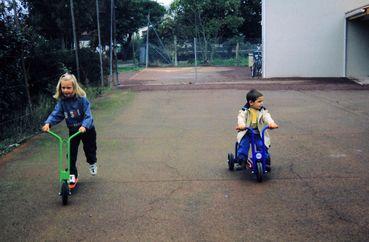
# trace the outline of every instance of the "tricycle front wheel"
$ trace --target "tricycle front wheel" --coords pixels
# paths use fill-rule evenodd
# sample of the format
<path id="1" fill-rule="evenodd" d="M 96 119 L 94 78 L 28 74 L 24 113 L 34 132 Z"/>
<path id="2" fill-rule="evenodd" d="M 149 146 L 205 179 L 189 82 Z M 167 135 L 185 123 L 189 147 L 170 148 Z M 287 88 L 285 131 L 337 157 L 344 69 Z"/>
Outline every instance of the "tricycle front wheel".
<path id="1" fill-rule="evenodd" d="M 228 167 L 230 171 L 233 171 L 234 169 L 234 159 L 235 161 L 234 156 L 232 153 L 228 153 Z"/>
<path id="2" fill-rule="evenodd" d="M 257 171 L 256 175 L 257 179 L 258 182 L 262 182 L 263 174 L 263 169 L 262 164 L 261 162 L 257 162 Z"/>

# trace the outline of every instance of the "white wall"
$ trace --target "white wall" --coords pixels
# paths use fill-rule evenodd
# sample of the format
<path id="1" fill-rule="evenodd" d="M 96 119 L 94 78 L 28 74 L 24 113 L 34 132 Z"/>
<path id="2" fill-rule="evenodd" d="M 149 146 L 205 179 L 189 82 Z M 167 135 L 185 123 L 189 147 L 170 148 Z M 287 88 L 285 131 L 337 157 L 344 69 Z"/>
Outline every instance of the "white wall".
<path id="1" fill-rule="evenodd" d="M 345 65 L 344 61 L 345 49 L 345 41 L 344 43 L 345 31 L 344 26 L 346 12 L 364 5 L 368 4 L 369 0 L 262 0 L 263 50 L 263 77 L 343 77 L 345 74 Z"/>

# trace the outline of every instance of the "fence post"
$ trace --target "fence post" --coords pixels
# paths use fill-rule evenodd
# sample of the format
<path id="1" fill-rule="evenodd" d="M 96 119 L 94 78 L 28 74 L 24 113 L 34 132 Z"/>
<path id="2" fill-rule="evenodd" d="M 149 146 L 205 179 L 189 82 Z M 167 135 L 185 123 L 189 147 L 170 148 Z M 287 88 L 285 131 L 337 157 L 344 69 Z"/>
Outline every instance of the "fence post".
<path id="1" fill-rule="evenodd" d="M 174 62 L 175 66 L 178 66 L 177 53 L 177 37 L 178 36 L 174 35 Z"/>
<path id="2" fill-rule="evenodd" d="M 100 71 L 101 87 L 105 86 L 104 85 L 103 74 L 103 69 L 102 54 L 101 37 L 100 30 L 99 13 L 99 5 L 98 0 L 96 0 L 96 9 L 97 21 L 98 39 L 99 56 L 100 64 Z"/>
<path id="3" fill-rule="evenodd" d="M 114 0 L 111 0 L 110 3 L 111 7 L 110 12 L 110 51 L 110 64 L 109 81 L 109 82 L 110 87 L 113 83 L 113 72 L 112 68 L 113 54 L 113 8 Z"/>
<path id="4" fill-rule="evenodd" d="M 194 38 L 194 50 L 195 64 L 195 82 L 197 82 L 197 49 L 196 42 L 196 38 Z"/>
<path id="5" fill-rule="evenodd" d="M 148 13 L 147 19 L 148 21 L 147 26 L 146 47 L 146 68 L 148 68 L 149 54 L 149 26 L 150 20 L 150 16 Z"/>
<path id="6" fill-rule="evenodd" d="M 75 51 L 76 65 L 78 81 L 81 81 L 80 78 L 79 62 L 78 53 L 79 43 L 77 43 L 76 29 L 75 24 L 74 11 L 73 4 L 73 0 L 70 0 L 70 7 L 72 22 L 73 36 Z"/>
<path id="7" fill-rule="evenodd" d="M 239 56 L 239 42 L 237 42 L 236 49 L 236 61 L 238 67 L 240 65 Z"/>
<path id="8" fill-rule="evenodd" d="M 115 85 L 119 85 L 120 84 L 118 72 L 118 66 L 117 51 L 116 34 L 116 13 L 114 3 L 113 8 L 114 6 L 113 15 L 113 22 L 114 20 L 113 28 L 113 32 L 114 36 L 113 43 L 114 48 L 113 49 L 114 53 L 115 67 Z"/>

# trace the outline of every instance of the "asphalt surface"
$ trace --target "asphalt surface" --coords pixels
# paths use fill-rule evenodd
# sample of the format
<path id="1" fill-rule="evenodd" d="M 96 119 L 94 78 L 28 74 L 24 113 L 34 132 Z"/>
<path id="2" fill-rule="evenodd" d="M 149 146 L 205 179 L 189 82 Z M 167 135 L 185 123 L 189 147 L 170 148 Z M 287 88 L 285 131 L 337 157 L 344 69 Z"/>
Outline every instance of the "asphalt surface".
<path id="1" fill-rule="evenodd" d="M 242 171 L 229 172 L 226 162 L 227 153 L 232 151 L 236 136 L 234 129 L 238 109 L 243 105 L 246 89 L 172 90 L 144 91 L 136 92 L 133 100 L 128 105 L 109 110 L 99 109 L 93 110 L 98 134 L 98 176 L 89 176 L 81 148 L 79 156 L 80 181 L 78 190 L 72 195 L 67 206 L 62 206 L 58 194 L 58 185 L 56 169 L 56 149 L 53 139 L 45 134 L 35 137 L 11 153 L 0 158 L 0 241 L 221 241 L 367 241 L 369 236 L 369 155 L 368 132 L 369 102 L 369 91 L 354 85 L 346 90 L 298 90 L 276 90 L 260 89 L 266 97 L 265 105 L 281 128 L 271 131 L 272 173 L 261 183 L 257 183 L 254 177 Z M 338 82 L 335 86 L 345 85 Z"/>

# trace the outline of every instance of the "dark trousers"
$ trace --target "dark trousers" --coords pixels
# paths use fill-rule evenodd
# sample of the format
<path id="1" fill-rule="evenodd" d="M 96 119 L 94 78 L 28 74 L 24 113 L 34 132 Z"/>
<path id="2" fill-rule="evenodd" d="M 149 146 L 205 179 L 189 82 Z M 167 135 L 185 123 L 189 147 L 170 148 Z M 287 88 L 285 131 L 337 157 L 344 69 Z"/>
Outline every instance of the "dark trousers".
<path id="1" fill-rule="evenodd" d="M 79 135 L 78 135 L 71 140 L 70 145 L 70 174 L 74 174 L 77 178 L 78 177 L 78 173 L 76 165 L 77 158 L 78 152 L 78 148 L 81 140 L 82 140 L 84 153 L 85 153 L 87 163 L 92 164 L 96 163 L 97 162 L 96 153 L 97 148 L 96 143 L 96 132 L 95 127 L 94 127 L 90 129 L 86 129 L 86 132 Z M 78 129 L 69 129 L 69 137 L 78 131 Z"/>

